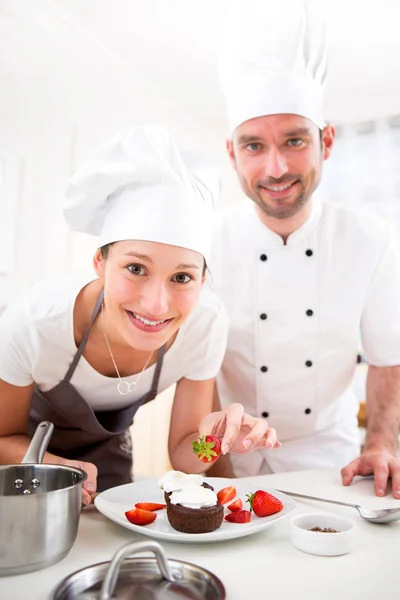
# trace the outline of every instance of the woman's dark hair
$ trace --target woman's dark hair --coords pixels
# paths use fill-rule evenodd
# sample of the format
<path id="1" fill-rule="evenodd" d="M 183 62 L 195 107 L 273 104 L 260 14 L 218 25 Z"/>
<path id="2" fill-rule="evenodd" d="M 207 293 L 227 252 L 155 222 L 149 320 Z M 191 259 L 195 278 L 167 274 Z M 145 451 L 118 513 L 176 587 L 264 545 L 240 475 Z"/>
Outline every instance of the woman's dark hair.
<path id="1" fill-rule="evenodd" d="M 105 260 L 106 260 L 108 256 L 110 247 L 116 242 L 112 242 L 114 243 L 109 243 L 101 247 L 100 248 L 101 255 L 104 261 Z"/>
<path id="2" fill-rule="evenodd" d="M 106 260 L 108 257 L 110 247 L 116 242 L 112 242 L 114 243 L 109 243 L 101 247 L 100 248 L 101 255 L 103 260 Z M 204 277 L 205 274 L 208 268 L 206 262 L 205 258 L 204 260 L 204 263 L 202 276 Z"/>

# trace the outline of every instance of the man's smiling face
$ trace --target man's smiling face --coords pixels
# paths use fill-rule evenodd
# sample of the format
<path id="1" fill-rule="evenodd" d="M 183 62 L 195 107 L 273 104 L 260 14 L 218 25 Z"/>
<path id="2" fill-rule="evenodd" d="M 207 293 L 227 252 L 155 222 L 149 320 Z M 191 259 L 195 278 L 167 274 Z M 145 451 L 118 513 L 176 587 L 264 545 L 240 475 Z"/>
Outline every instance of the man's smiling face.
<path id="1" fill-rule="evenodd" d="M 330 156 L 334 135 L 334 129 L 329 125 L 321 132 L 316 125 L 304 117 L 290 114 L 279 114 L 255 118 L 241 124 L 234 132 L 233 140 L 229 140 L 227 144 L 229 154 L 243 190 L 248 197 L 252 199 L 265 215 L 277 219 L 287 219 L 299 213 L 306 204 L 320 181 L 323 161 Z"/>

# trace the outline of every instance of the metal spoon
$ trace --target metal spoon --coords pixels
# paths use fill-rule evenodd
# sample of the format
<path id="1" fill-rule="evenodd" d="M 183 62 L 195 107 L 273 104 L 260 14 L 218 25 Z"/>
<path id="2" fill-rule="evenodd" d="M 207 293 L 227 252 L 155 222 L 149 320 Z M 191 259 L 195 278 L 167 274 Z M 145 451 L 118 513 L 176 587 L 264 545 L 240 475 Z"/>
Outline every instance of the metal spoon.
<path id="1" fill-rule="evenodd" d="M 300 494 L 276 489 L 280 492 L 290 496 L 301 498 L 314 500 L 344 506 L 355 508 L 359 513 L 362 518 L 370 522 L 382 524 L 400 520 L 400 508 L 378 509 L 371 509 L 359 506 L 360 505 L 333 500 Z"/>

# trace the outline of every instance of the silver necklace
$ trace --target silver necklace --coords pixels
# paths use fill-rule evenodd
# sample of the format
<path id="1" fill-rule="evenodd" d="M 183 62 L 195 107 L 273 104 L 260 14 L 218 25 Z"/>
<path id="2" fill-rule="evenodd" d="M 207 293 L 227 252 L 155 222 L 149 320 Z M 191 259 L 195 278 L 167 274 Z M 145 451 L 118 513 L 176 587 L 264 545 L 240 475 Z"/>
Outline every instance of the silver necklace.
<path id="1" fill-rule="evenodd" d="M 109 352 L 112 361 L 119 380 L 117 387 L 118 392 L 122 395 L 126 395 L 134 392 L 140 379 L 150 360 L 153 354 L 153 350 L 150 354 L 143 368 L 139 374 L 136 380 L 129 382 L 122 379 L 117 366 L 113 355 L 111 349 L 105 329 L 104 324 L 104 303 L 103 301 L 101 312 L 101 323 L 102 329 L 104 336 Z"/>

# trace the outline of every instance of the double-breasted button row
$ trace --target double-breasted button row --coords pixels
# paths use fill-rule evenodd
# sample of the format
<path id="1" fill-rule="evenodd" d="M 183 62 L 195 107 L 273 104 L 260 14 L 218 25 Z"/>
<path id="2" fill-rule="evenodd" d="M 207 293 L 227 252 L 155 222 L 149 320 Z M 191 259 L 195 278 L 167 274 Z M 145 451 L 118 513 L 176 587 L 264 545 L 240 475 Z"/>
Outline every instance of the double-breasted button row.
<path id="1" fill-rule="evenodd" d="M 307 309 L 305 312 L 306 316 L 310 317 L 314 315 L 314 311 L 311 309 Z M 259 258 L 262 262 L 266 262 L 268 258 L 266 254 L 262 253 Z M 268 371 L 268 367 L 263 364 L 260 368 L 261 373 L 265 373 Z M 313 364 L 311 360 L 305 360 L 305 366 L 309 368 L 312 367 Z M 306 256 L 309 257 L 313 256 L 313 250 L 307 249 L 305 252 Z M 262 312 L 259 316 L 262 321 L 267 320 L 267 314 Z M 261 414 L 262 418 L 269 418 L 269 412 L 264 410 Z M 307 415 L 311 414 L 312 411 L 311 408 L 306 408 L 303 412 Z"/>

